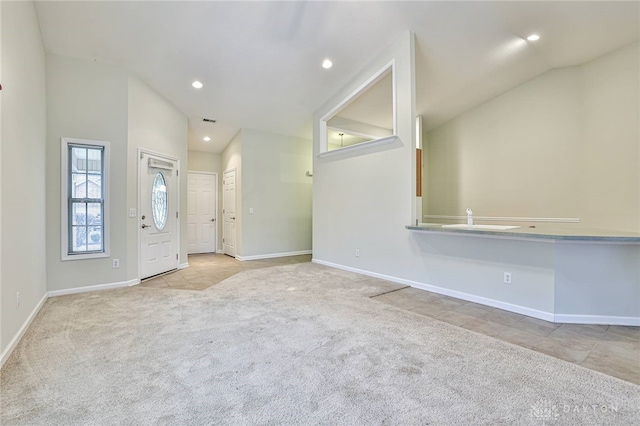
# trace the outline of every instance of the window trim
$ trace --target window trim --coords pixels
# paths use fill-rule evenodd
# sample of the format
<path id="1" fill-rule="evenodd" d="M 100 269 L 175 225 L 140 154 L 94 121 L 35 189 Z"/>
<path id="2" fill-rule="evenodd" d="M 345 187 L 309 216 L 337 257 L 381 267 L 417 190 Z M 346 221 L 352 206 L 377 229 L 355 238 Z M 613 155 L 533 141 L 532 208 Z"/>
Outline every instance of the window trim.
<path id="1" fill-rule="evenodd" d="M 371 147 L 392 143 L 399 140 L 397 133 L 398 129 L 397 120 L 397 76 L 396 63 L 395 58 L 388 62 L 381 68 L 363 82 L 354 90 L 319 118 L 319 151 L 317 155 L 320 158 L 328 156 L 329 153 L 353 153 Z M 341 110 L 357 99 L 361 95 L 383 78 L 389 72 L 391 72 L 392 78 L 392 122 L 393 124 L 392 135 L 379 138 L 345 147 L 329 150 L 328 137 L 328 121 L 333 117 Z M 354 146 L 358 146 L 358 149 L 349 149 Z"/>
<path id="2" fill-rule="evenodd" d="M 110 193 L 109 189 L 110 151 L 110 142 L 102 141 L 89 140 L 65 137 L 61 137 L 61 237 L 61 260 L 64 261 L 103 258 L 110 257 Z M 69 254 L 69 216 L 70 212 L 69 195 L 69 183 L 70 179 L 69 170 L 69 145 L 82 145 L 90 147 L 103 148 L 103 154 L 102 184 L 103 188 L 103 215 L 102 219 L 103 251 L 80 254 Z"/>

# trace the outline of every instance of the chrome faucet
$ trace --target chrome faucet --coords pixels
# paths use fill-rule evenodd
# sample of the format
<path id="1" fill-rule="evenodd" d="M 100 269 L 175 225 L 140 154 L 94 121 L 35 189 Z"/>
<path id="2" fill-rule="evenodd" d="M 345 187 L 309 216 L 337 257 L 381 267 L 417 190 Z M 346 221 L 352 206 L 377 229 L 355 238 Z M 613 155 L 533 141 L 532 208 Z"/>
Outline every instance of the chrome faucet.
<path id="1" fill-rule="evenodd" d="M 467 226 L 470 228 L 474 227 L 473 226 L 473 213 L 471 209 L 469 208 L 466 209 L 467 217 Z"/>

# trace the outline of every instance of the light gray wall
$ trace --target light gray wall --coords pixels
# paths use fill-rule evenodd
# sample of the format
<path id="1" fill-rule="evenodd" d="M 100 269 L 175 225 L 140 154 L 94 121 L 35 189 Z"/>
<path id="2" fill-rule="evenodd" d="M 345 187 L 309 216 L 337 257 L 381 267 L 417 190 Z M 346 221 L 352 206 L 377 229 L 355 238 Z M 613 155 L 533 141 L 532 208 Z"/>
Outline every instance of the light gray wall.
<path id="1" fill-rule="evenodd" d="M 312 147 L 311 141 L 249 129 L 241 129 L 222 153 L 222 171 L 236 168 L 236 227 L 237 233 L 236 256 L 243 257 L 307 251 L 311 249 L 311 216 L 312 178 L 304 175 L 308 171 L 312 171 L 311 151 Z M 249 214 L 250 208 L 254 208 L 254 214 Z"/>
<path id="2" fill-rule="evenodd" d="M 139 147 L 179 158 L 183 173 L 180 179 L 180 210 L 186 212 L 187 119 L 180 111 L 146 85 L 123 69 L 98 62 L 80 60 L 49 54 L 47 60 L 47 243 L 48 290 L 61 290 L 95 285 L 129 282 L 138 278 L 138 263 L 137 218 L 128 218 L 129 208 L 137 208 L 137 151 Z M 60 206 L 60 140 L 62 136 L 110 142 L 110 229 L 111 247 L 110 258 L 85 260 L 61 261 Z M 180 219 L 181 238 L 180 263 L 187 262 L 186 235 L 186 215 Z M 120 258 L 120 268 L 112 268 L 113 258 Z"/>
<path id="3" fill-rule="evenodd" d="M 556 271 L 555 304 L 557 312 L 565 314 L 581 314 L 588 311 L 592 315 L 614 315 L 640 318 L 640 244 L 595 244 L 563 243 L 556 246 Z"/>
<path id="4" fill-rule="evenodd" d="M 1 71 L 3 88 L 0 94 L 1 149 L 0 165 L 1 181 L 0 231 L 0 353 L 4 354 L 8 346 L 39 302 L 46 293 L 45 218 L 47 214 L 45 199 L 45 157 L 46 123 L 45 55 L 33 2 L 0 2 L 1 39 L 0 43 Z M 20 306 L 16 308 L 16 292 L 20 292 Z"/>
<path id="5" fill-rule="evenodd" d="M 188 171 L 212 172 L 221 173 L 222 169 L 222 155 L 216 153 L 196 151 L 189 150 L 188 153 Z"/>
<path id="6" fill-rule="evenodd" d="M 458 117 L 425 135 L 426 160 L 424 214 L 463 216 L 466 208 L 471 207 L 477 216 L 551 217 L 581 218 L 580 227 L 640 232 L 639 92 L 638 87 L 638 44 L 636 43 L 582 65 L 552 70 Z"/>
<path id="7" fill-rule="evenodd" d="M 189 150 L 188 153 L 188 171 L 193 172 L 198 172 L 217 173 L 218 178 L 217 199 L 218 197 L 217 228 L 217 242 L 216 246 L 220 252 L 222 249 L 222 178 L 223 173 L 222 164 L 222 155 L 215 153 Z"/>
<path id="8" fill-rule="evenodd" d="M 127 269 L 129 265 L 127 254 L 127 202 L 128 184 L 127 177 L 128 101 L 128 74 L 122 69 L 98 62 L 79 60 L 52 54 L 47 54 L 47 236 L 46 240 L 48 285 L 49 290 L 58 290 L 127 281 Z M 111 258 L 104 258 L 84 260 L 61 261 L 61 190 L 60 186 L 61 166 L 61 137 L 67 137 L 110 142 L 110 222 L 108 232 L 111 239 Z M 112 269 L 112 258 L 118 258 L 122 261 L 119 269 Z"/>
<path id="9" fill-rule="evenodd" d="M 589 62 L 581 67 L 583 84 L 582 134 L 579 149 L 579 163 L 581 168 L 578 173 L 577 181 L 582 192 L 581 200 L 581 210 L 585 214 L 582 222 L 585 227 L 606 228 L 640 232 L 640 46 L 637 42 L 629 46 Z"/>
<path id="10" fill-rule="evenodd" d="M 242 129 L 242 209 L 241 213 L 243 220 L 242 247 L 242 256 L 250 256 L 297 252 L 311 250 L 311 216 L 312 178 L 305 175 L 307 171 L 312 171 L 312 141 L 248 129 Z M 254 213 L 250 214 L 250 208 L 254 208 Z"/>
<path id="11" fill-rule="evenodd" d="M 314 259 L 368 271 L 403 277 L 407 274 L 408 256 L 411 252 L 410 234 L 403 228 L 412 222 L 415 210 L 415 180 L 414 176 L 415 158 L 414 138 L 415 132 L 415 100 L 414 45 L 413 34 L 407 33 L 380 54 L 349 84 L 325 103 L 314 115 L 313 238 L 313 253 Z M 401 142 L 379 149 L 368 149 L 352 155 L 337 154 L 324 158 L 317 157 L 320 147 L 318 120 L 395 57 L 396 65 L 397 117 L 397 135 Z M 355 257 L 355 249 L 360 249 L 360 257 Z"/>
<path id="12" fill-rule="evenodd" d="M 187 263 L 187 175 L 188 157 L 187 138 L 188 132 L 187 117 L 171 103 L 137 78 L 131 77 L 128 81 L 128 175 L 127 192 L 128 207 L 120 213 L 126 216 L 128 208 L 135 208 L 138 200 L 137 188 L 139 159 L 137 153 L 140 148 L 178 158 L 180 162 L 180 212 L 186 213 L 180 215 L 180 248 L 179 259 L 181 264 Z M 138 278 L 138 238 L 137 219 L 129 218 L 127 222 L 127 242 L 129 250 L 128 275 L 129 279 Z"/>

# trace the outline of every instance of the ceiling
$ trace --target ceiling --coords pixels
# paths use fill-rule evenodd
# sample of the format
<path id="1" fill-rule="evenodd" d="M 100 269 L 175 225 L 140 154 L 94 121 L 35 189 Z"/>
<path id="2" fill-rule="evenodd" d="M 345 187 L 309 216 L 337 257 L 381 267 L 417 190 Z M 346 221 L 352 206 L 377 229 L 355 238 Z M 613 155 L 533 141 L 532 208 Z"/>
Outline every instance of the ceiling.
<path id="1" fill-rule="evenodd" d="M 350 80 L 380 51 L 408 29 L 416 33 L 417 109 L 427 129 L 432 129 L 465 111 L 552 68 L 579 64 L 638 40 L 640 11 L 638 2 L 589 1 L 475 2 L 442 1 L 400 2 L 301 1 L 293 2 L 261 1 L 257 2 L 185 1 L 99 2 L 95 1 L 65 2 L 43 1 L 36 4 L 45 50 L 50 53 L 105 62 L 129 69 L 189 116 L 189 149 L 220 153 L 241 127 L 311 138 L 311 114 Z M 532 33 L 542 36 L 538 42 L 525 42 L 523 38 Z M 335 66 L 327 70 L 320 67 L 324 58 L 330 58 Z M 191 87 L 193 79 L 205 83 L 200 91 Z M 215 124 L 203 123 L 202 117 L 218 120 Z M 203 136 L 210 136 L 213 141 L 203 142 Z"/>

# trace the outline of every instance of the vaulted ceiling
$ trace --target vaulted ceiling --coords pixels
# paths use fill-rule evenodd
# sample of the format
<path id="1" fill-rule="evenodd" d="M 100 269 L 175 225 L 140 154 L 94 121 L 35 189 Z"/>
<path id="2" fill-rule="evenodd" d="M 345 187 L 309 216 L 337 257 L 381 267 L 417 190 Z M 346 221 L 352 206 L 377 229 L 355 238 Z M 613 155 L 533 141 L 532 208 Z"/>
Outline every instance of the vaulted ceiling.
<path id="1" fill-rule="evenodd" d="M 129 69 L 189 116 L 189 147 L 194 150 L 221 152 L 240 127 L 311 138 L 311 113 L 358 73 L 374 55 L 408 29 L 415 32 L 418 100 L 417 111 L 423 118 L 425 127 L 434 128 L 465 111 L 552 68 L 580 64 L 639 39 L 640 10 L 638 2 L 592 1 L 510 1 L 335 2 L 313 1 L 281 2 L 208 1 L 70 2 L 42 1 L 36 6 L 46 52 L 99 61 Z M 324 58 L 330 58 L 335 65 L 328 70 L 321 67 Z M 534 32 L 542 37 L 535 43 L 523 39 Z M 204 82 L 201 90 L 190 87 L 193 80 Z M 215 124 L 201 122 L 203 117 L 218 120 Z M 202 140 L 206 134 L 213 139 L 209 143 Z"/>

